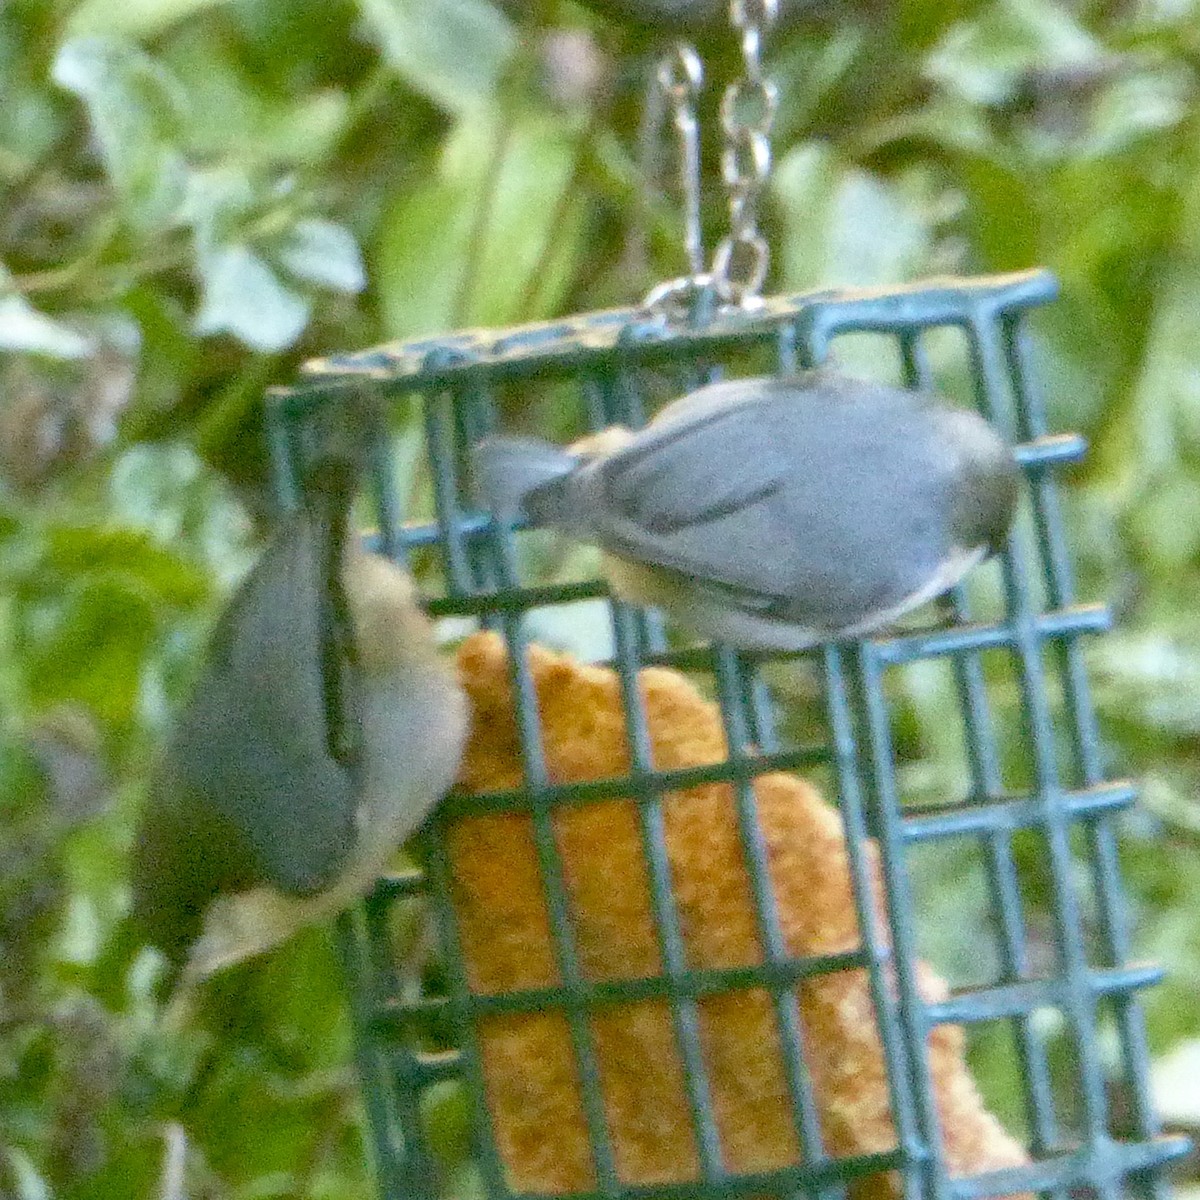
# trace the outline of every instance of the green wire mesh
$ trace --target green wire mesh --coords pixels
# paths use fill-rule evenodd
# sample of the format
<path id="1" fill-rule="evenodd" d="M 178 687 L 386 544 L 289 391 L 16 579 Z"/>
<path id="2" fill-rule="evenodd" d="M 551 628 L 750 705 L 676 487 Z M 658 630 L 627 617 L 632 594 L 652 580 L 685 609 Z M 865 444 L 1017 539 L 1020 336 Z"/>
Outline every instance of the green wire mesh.
<path id="1" fill-rule="evenodd" d="M 1109 626 L 1105 609 L 1075 601 L 1053 472 L 1083 455 L 1080 437 L 1051 433 L 1031 376 L 1026 316 L 1056 293 L 1049 275 L 1033 272 L 993 278 L 939 281 L 886 291 L 833 291 L 771 299 L 751 314 L 711 316 L 683 328 L 640 310 L 617 310 L 498 333 L 470 332 L 310 362 L 302 385 L 273 392 L 270 408 L 279 488 L 288 499 L 324 412 L 351 387 L 371 386 L 413 419 L 377 448 L 369 489 L 375 548 L 415 570 L 434 615 L 501 631 L 508 645 L 525 775 L 522 789 L 489 796 L 450 795 L 416 841 L 421 870 L 382 879 L 362 910 L 339 924 L 356 1021 L 358 1057 L 383 1196 L 512 1195 L 488 1110 L 477 1023 L 489 1016 L 558 1009 L 566 1015 L 596 1179 L 585 1200 L 681 1200 L 685 1197 L 843 1195 L 855 1178 L 884 1170 L 899 1171 L 906 1196 L 942 1200 L 1032 1191 L 1055 1197 L 1165 1195 L 1162 1170 L 1187 1144 L 1160 1134 L 1148 1097 L 1145 1031 L 1136 992 L 1159 978 L 1156 969 L 1131 964 L 1113 821 L 1135 796 L 1129 782 L 1107 778 L 1079 640 Z M 954 591 L 933 625 L 809 652 L 791 667 L 814 681 L 805 721 L 784 723 L 763 680 L 780 667 L 767 658 L 678 641 L 657 614 L 610 601 L 593 559 L 576 558 L 573 572 L 546 554 L 543 534 L 496 525 L 472 498 L 467 449 L 513 414 L 532 411 L 548 434 L 564 439 L 614 423 L 639 426 L 659 403 L 721 375 L 784 373 L 823 363 L 834 353 L 844 369 L 938 389 L 979 408 L 1013 440 L 1029 487 L 1007 554 Z M 445 827 L 465 815 L 511 810 L 531 815 L 560 985 L 482 995 L 469 988 L 452 897 Z M 590 1014 L 650 997 L 669 1001 L 700 1166 L 694 1182 L 634 1185 L 621 1178 L 606 1118 Z M 551 812 L 615 796 L 636 800 L 663 970 L 657 978 L 592 981 L 582 970 Z M 784 950 L 750 784 L 755 775 L 783 768 L 822 782 L 844 818 L 862 947 L 822 958 L 790 958 Z M 762 963 L 737 970 L 689 969 L 681 940 L 660 810 L 663 793 L 713 778 L 732 782 L 755 907 Z M 772 995 L 800 1159 L 786 1168 L 740 1176 L 725 1167 L 697 1024 L 697 1000 L 716 991 L 763 988 Z M 607 606 L 600 654 L 620 672 L 632 766 L 630 777 L 562 787 L 547 776 L 525 647 L 549 614 L 595 625 L 597 604 Z M 866 967 L 882 1048 L 896 1145 L 873 1155 L 835 1158 L 822 1142 L 794 992 L 801 979 Z M 973 1034 L 1003 1029 L 1031 1163 L 973 1178 L 948 1176 L 925 1049 L 930 1029 L 960 1023 Z M 978 970 L 937 1003 L 921 998 L 916 971 L 928 932 L 919 889 L 925 853 L 969 847 L 982 871 Z M 719 767 L 655 772 L 634 678 L 647 663 L 671 665 L 701 680 L 720 705 L 730 756 Z M 936 679 L 948 695 L 959 764 L 923 788 L 896 708 L 906 679 Z M 473 1176 L 448 1181 L 431 1144 L 422 1096 L 457 1080 L 473 1114 Z M 403 983 L 388 936 L 394 908 L 423 896 L 438 939 L 439 969 Z M 1046 901 L 1052 954 L 1031 944 L 1027 891 L 1034 875 Z M 886 938 L 871 920 L 869 836 L 878 839 Z M 1127 1097 L 1118 1120 L 1109 1096 L 1115 1082 Z"/>

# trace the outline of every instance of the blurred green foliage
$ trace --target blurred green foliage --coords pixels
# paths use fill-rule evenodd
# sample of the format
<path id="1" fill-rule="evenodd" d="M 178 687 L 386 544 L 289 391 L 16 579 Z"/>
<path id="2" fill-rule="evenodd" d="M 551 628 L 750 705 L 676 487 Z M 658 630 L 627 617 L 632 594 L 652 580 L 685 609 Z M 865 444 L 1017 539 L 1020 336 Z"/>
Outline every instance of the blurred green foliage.
<path id="1" fill-rule="evenodd" d="M 681 268 L 673 203 L 658 183 L 646 189 L 638 128 L 651 37 L 564 2 L 497 9 L 486 0 L 12 0 L 0 9 L 0 1072 L 0 1197 L 87 1200 L 159 1194 L 173 1121 L 188 1132 L 188 1197 L 363 1197 L 369 1182 L 343 997 L 322 931 L 215 987 L 206 1026 L 170 1037 L 155 1022 L 149 961 L 119 972 L 105 952 L 124 905 L 123 857 L 146 766 L 195 665 L 212 612 L 250 557 L 263 461 L 254 407 L 265 383 L 287 381 L 305 356 L 472 324 L 502 324 L 628 302 Z M 1200 1032 L 1200 614 L 1200 10 L 1195 1 L 901 0 L 866 11 L 838 5 L 772 37 L 770 70 L 783 86 L 767 224 L 776 251 L 771 287 L 890 283 L 936 272 L 987 272 L 1047 264 L 1063 281 L 1063 297 L 1039 327 L 1038 358 L 1056 426 L 1086 432 L 1094 450 L 1067 493 L 1084 594 L 1117 602 L 1121 631 L 1089 648 L 1115 762 L 1145 774 L 1147 806 L 1126 822 L 1124 844 L 1140 952 L 1167 962 L 1172 978 L 1148 997 L 1155 1050 Z M 914 763 L 939 743 L 944 692 L 914 677 L 907 698 Z M 979 884 L 950 859 L 929 864 L 923 901 L 932 913 L 955 911 Z M 928 952 L 950 973 L 970 977 L 970 921 L 947 920 Z M 462 1099 L 452 1089 L 430 1100 L 435 1143 L 462 1157 Z M 734 43 L 711 34 L 703 115 L 710 129 Z M 985 1042 L 976 1057 L 986 1085 L 1003 1053 Z M 714 188 L 705 222 L 719 234 L 724 211 Z M 1017 1093 L 997 1075 L 990 1090 L 1003 1110 Z"/>

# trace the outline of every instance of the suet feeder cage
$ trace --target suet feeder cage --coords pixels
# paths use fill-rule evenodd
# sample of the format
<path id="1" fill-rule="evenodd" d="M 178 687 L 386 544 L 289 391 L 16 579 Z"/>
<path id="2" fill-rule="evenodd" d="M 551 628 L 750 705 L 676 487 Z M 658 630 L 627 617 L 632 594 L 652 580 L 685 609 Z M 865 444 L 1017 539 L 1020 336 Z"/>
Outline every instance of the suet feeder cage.
<path id="1" fill-rule="evenodd" d="M 1164 1166 L 1185 1147 L 1159 1132 L 1148 1095 L 1146 1037 L 1138 994 L 1159 971 L 1132 963 L 1114 827 L 1135 791 L 1110 773 L 1089 694 L 1082 640 L 1109 627 L 1105 608 L 1076 600 L 1054 475 L 1085 452 L 1081 437 L 1051 430 L 1033 375 L 1028 319 L 1056 293 L 1053 278 L 1040 272 L 788 296 L 682 323 L 639 307 L 497 332 L 472 332 L 323 358 L 269 400 L 279 488 L 290 492 L 326 413 L 351 389 L 369 387 L 409 421 L 378 441 L 368 486 L 370 544 L 414 569 L 434 617 L 486 631 L 511 693 L 511 744 L 515 772 L 498 787 L 459 787 L 419 834 L 414 870 L 382 879 L 365 905 L 339 923 L 380 1190 L 388 1198 L 569 1196 L 584 1200 L 893 1195 L 939 1200 L 1035 1193 L 1054 1197 L 1164 1195 Z M 590 559 L 557 559 L 542 534 L 498 522 L 474 499 L 468 449 L 521 404 L 553 415 L 563 439 L 615 423 L 638 426 L 664 401 L 721 376 L 792 372 L 849 355 L 855 371 L 938 390 L 985 413 L 1015 446 L 1028 486 L 1007 553 L 956 589 L 931 623 L 792 656 L 745 655 L 689 640 L 652 613 L 611 600 Z M 979 933 L 974 965 L 943 987 L 924 964 L 947 912 L 925 909 L 922 867 L 942 853 L 976 873 L 956 920 Z M 956 1132 L 956 1103 L 983 1112 L 964 1067 L 939 1075 L 961 1052 L 959 1026 L 1012 1076 L 1008 1136 L 990 1116 Z M 447 1179 L 428 1127 L 426 1093 L 456 1089 L 471 1113 L 470 1168 Z M 719 753 L 679 759 L 650 719 L 675 720 L 654 689 L 685 678 L 683 709 L 715 717 Z M 906 696 L 940 685 L 948 699 L 934 763 L 914 752 Z M 438 943 L 422 973 L 407 972 L 394 947 L 395 913 L 423 906 Z M 609 668 L 569 668 L 529 646 L 576 627 L 592 629 L 591 657 Z M 563 744 L 616 742 L 613 770 L 572 768 Z M 832 804 L 808 789 L 770 806 L 764 788 L 783 773 L 815 783 Z M 613 680 L 620 728 L 582 710 Z M 807 831 L 787 824 L 805 798 L 836 817 Z M 998 1137 L 999 1156 L 972 1157 L 971 1138 Z M 504 723 L 475 697 L 477 727 Z M 557 670 L 565 690 L 547 733 Z M 693 818 L 708 842 L 688 843 Z"/>

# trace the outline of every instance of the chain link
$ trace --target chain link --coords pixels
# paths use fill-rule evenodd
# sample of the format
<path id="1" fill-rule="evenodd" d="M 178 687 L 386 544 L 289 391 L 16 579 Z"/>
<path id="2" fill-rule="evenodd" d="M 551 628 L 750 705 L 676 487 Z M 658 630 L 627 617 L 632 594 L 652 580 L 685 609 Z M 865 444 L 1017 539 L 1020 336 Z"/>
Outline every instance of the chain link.
<path id="1" fill-rule="evenodd" d="M 679 146 L 679 184 L 684 213 L 684 246 L 690 272 L 695 277 L 704 271 L 704 252 L 701 223 L 699 128 L 695 110 L 697 96 L 703 81 L 703 68 L 698 54 L 692 46 L 680 41 L 658 65 L 656 73 L 657 84 L 669 106 Z"/>
<path id="2" fill-rule="evenodd" d="M 720 303 L 748 309 L 758 302 L 769 265 L 769 246 L 757 227 L 759 204 L 772 170 L 771 132 L 778 106 L 778 89 L 762 72 L 762 49 L 765 36 L 777 19 L 779 0 L 730 0 L 730 22 L 741 37 L 743 75 L 726 86 L 720 108 L 722 132 L 721 172 L 730 218 L 730 230 L 715 249 L 710 273 L 706 272 L 701 219 L 699 128 L 696 116 L 696 99 L 704 76 L 701 61 L 695 49 L 681 41 L 656 66 L 656 86 L 668 105 L 678 141 L 680 189 L 684 212 L 684 246 L 690 274 L 655 286 L 644 302 L 646 306 L 676 316 L 687 315 L 703 293 L 714 294 Z"/>
<path id="3" fill-rule="evenodd" d="M 758 228 L 759 203 L 773 168 L 770 135 L 778 106 L 778 89 L 762 72 L 762 49 L 764 38 L 778 17 L 778 0 L 730 0 L 730 21 L 741 36 L 744 75 L 727 86 L 721 102 L 721 120 L 724 137 L 721 164 L 730 217 L 730 231 L 715 249 L 712 271 L 713 283 L 721 300 L 742 307 L 752 306 L 759 298 L 769 264 L 769 248 Z"/>
<path id="4" fill-rule="evenodd" d="M 678 144 L 679 187 L 683 208 L 684 224 L 683 239 L 689 274 L 658 284 L 643 301 L 646 307 L 665 314 L 672 320 L 686 319 L 694 308 L 697 298 L 712 283 L 706 271 L 701 218 L 701 188 L 699 126 L 696 115 L 696 99 L 703 81 L 702 63 L 695 49 L 680 41 L 657 65 L 655 79 L 660 94 L 668 105 Z"/>

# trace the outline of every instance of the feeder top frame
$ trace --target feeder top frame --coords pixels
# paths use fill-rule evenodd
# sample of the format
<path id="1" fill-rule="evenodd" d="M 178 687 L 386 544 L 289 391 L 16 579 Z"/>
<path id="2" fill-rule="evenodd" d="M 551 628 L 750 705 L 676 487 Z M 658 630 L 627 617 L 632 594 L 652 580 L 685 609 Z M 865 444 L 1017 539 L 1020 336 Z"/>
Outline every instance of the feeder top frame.
<path id="1" fill-rule="evenodd" d="M 575 373 L 636 352 L 640 363 L 693 358 L 712 348 L 757 342 L 776 336 L 783 330 L 818 363 L 834 332 L 892 332 L 946 325 L 988 326 L 1007 316 L 1054 300 L 1059 284 L 1048 271 L 1038 269 L 973 279 L 937 278 L 899 287 L 833 289 L 769 297 L 750 310 L 718 310 L 686 326 L 671 321 L 668 315 L 636 307 L 618 308 L 498 331 L 477 329 L 313 359 L 302 365 L 303 380 L 313 383 L 374 383 L 389 392 L 416 388 L 424 391 L 452 385 L 483 368 L 492 380 Z M 313 393 L 302 384 L 297 389 L 274 389 L 286 404 L 303 404 Z"/>

